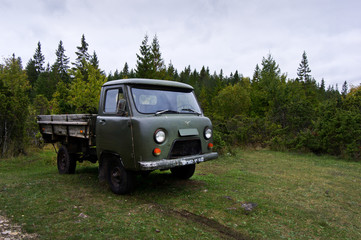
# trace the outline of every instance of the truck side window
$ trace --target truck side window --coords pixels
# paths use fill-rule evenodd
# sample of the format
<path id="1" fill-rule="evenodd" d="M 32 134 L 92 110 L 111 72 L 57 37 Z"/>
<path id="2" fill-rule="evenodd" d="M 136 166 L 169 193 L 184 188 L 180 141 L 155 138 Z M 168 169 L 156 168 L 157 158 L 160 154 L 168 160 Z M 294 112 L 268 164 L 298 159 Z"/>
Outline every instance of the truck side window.
<path id="1" fill-rule="evenodd" d="M 122 89 L 110 89 L 106 91 L 105 101 L 104 110 L 105 113 L 116 113 L 118 110 L 119 104 L 121 101 L 124 105 L 125 104 L 124 97 Z"/>

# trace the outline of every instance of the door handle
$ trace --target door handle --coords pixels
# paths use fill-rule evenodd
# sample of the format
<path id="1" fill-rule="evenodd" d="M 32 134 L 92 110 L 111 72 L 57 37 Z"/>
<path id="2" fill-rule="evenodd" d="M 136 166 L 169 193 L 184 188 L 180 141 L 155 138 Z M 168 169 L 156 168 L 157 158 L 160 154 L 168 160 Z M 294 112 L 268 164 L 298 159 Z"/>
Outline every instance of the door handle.
<path id="1" fill-rule="evenodd" d="M 100 122 L 101 125 L 105 125 L 106 123 L 107 122 L 103 119 L 101 119 Z"/>

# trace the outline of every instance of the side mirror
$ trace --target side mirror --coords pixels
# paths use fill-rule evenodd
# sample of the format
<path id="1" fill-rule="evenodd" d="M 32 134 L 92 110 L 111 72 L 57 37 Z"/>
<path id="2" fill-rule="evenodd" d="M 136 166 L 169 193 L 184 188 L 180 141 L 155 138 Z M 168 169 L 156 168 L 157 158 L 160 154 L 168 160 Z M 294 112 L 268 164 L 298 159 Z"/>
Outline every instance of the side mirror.
<path id="1" fill-rule="evenodd" d="M 124 99 L 120 99 L 118 100 L 117 109 L 117 114 L 122 116 L 126 115 L 125 108 L 126 110 L 126 100 Z"/>

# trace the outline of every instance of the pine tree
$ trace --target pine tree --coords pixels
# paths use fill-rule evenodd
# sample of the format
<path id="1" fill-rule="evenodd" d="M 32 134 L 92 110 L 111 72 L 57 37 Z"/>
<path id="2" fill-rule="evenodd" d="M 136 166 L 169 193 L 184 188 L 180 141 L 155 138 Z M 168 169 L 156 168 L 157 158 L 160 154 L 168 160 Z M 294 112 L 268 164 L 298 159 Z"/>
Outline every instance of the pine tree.
<path id="1" fill-rule="evenodd" d="M 41 45 L 40 40 L 37 45 L 37 48 L 33 57 L 35 65 L 36 72 L 39 74 L 44 70 L 43 63 L 44 65 L 45 58 L 41 51 Z"/>
<path id="2" fill-rule="evenodd" d="M 78 46 L 77 49 L 78 49 L 76 53 L 77 57 L 75 63 L 72 64 L 76 67 L 74 67 L 73 70 L 79 69 L 81 72 L 84 78 L 84 79 L 82 80 L 87 81 L 88 77 L 88 75 L 86 71 L 86 65 L 89 61 L 90 60 L 90 56 L 88 52 L 88 43 L 86 42 L 84 34 L 83 33 L 81 40 L 81 46 Z"/>
<path id="3" fill-rule="evenodd" d="M 305 50 L 303 53 L 301 62 L 297 70 L 298 71 L 297 74 L 298 78 L 296 79 L 301 82 L 310 83 L 312 80 L 310 73 L 311 71 L 309 67 L 308 62 L 307 56 Z"/>
<path id="4" fill-rule="evenodd" d="M 152 78 L 152 59 L 151 48 L 148 44 L 148 37 L 146 34 L 143 41 L 142 40 L 142 44 L 140 47 L 140 54 L 136 54 L 137 58 L 136 69 L 136 76 L 140 78 Z"/>
<path id="5" fill-rule="evenodd" d="M 326 91 L 325 85 L 325 82 L 323 78 L 322 77 L 320 89 L 323 93 L 324 92 Z"/>
<path id="6" fill-rule="evenodd" d="M 52 71 L 57 73 L 62 81 L 67 82 L 69 82 L 70 78 L 68 73 L 69 65 L 69 59 L 65 54 L 65 50 L 63 46 L 63 41 L 62 43 L 61 39 L 58 45 L 58 49 L 56 51 L 56 60 L 52 67 Z"/>
<path id="7" fill-rule="evenodd" d="M 37 45 L 37 47 L 33 56 L 28 62 L 26 68 L 25 68 L 27 73 L 28 79 L 29 82 L 31 86 L 34 86 L 40 74 L 44 69 L 43 65 L 44 63 L 45 58 L 41 50 L 41 45 L 40 40 Z"/>
<path id="8" fill-rule="evenodd" d="M 170 62 L 168 65 L 166 77 L 166 79 L 170 80 L 174 80 L 174 81 L 178 79 L 178 74 L 171 61 Z"/>
<path id="9" fill-rule="evenodd" d="M 342 87 L 342 92 L 341 93 L 343 97 L 347 97 L 346 96 L 348 92 L 348 88 L 347 81 L 345 81 Z"/>
<path id="10" fill-rule="evenodd" d="M 261 71 L 258 64 L 257 64 L 255 68 L 252 80 L 252 83 L 256 83 L 259 82 Z"/>
<path id="11" fill-rule="evenodd" d="M 77 62 L 73 63 L 76 67 L 81 68 L 83 65 L 83 61 L 88 62 L 90 58 L 90 56 L 88 52 L 88 43 L 86 41 L 84 34 L 83 34 L 81 38 L 81 46 L 79 46 L 77 47 L 78 51 L 76 53 L 77 56 L 76 61 Z"/>
<path id="12" fill-rule="evenodd" d="M 98 69 L 99 67 L 99 61 L 96 53 L 94 50 L 92 57 L 90 58 L 90 62 L 92 65 L 94 67 Z"/>
<path id="13" fill-rule="evenodd" d="M 162 74 L 165 70 L 165 65 L 163 60 L 161 56 L 159 41 L 157 37 L 157 35 L 155 35 L 152 42 L 151 49 L 151 53 L 152 71 L 154 75 L 153 77 L 155 78 L 159 78 L 159 79 L 163 78 Z"/>
<path id="14" fill-rule="evenodd" d="M 129 78 L 129 68 L 127 62 L 125 62 L 123 69 L 121 73 L 121 78 L 125 79 Z"/>

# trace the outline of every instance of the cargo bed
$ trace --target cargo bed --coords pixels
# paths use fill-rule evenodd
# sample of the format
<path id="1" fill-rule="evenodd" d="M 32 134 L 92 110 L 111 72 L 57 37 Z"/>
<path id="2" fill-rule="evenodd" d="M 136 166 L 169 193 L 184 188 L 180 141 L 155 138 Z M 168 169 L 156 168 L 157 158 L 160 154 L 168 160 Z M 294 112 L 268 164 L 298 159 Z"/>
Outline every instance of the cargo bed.
<path id="1" fill-rule="evenodd" d="M 40 131 L 43 135 L 44 140 L 47 142 L 56 142 L 62 140 L 66 142 L 71 138 L 85 139 L 89 141 L 89 145 L 95 145 L 95 130 L 96 114 L 64 114 L 62 115 L 38 115 L 38 119 L 37 123 L 39 124 Z"/>

